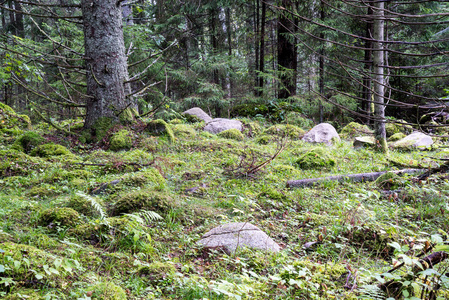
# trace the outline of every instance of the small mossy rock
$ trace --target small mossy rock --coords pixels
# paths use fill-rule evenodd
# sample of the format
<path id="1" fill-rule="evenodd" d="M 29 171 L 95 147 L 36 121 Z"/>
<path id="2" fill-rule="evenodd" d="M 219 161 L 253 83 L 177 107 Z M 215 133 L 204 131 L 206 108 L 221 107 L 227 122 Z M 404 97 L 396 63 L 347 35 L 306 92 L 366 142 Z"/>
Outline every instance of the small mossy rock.
<path id="1" fill-rule="evenodd" d="M 118 196 L 116 199 L 112 209 L 112 215 L 117 216 L 122 214 L 135 212 L 142 209 L 148 210 L 155 211 L 159 213 L 165 213 L 173 207 L 173 199 L 167 195 L 163 193 L 157 191 L 145 189 L 143 190 L 139 190 L 126 193 Z"/>
<path id="2" fill-rule="evenodd" d="M 300 175 L 300 171 L 292 166 L 290 165 L 286 165 L 280 164 L 282 165 L 277 165 L 273 166 L 274 173 L 279 176 L 285 177 L 289 177 L 293 176 L 298 177 L 296 176 Z"/>
<path id="3" fill-rule="evenodd" d="M 127 295 L 124 289 L 117 285 L 111 282 L 100 282 L 88 288 L 87 291 L 92 292 L 91 298 L 93 299 L 110 300 L 125 300 L 127 299 Z"/>
<path id="4" fill-rule="evenodd" d="M 9 106 L 5 104 L 0 102 L 0 132 L 13 135 L 17 134 L 21 130 L 31 129 L 31 123 L 30 118 L 26 115 L 19 115 Z"/>
<path id="5" fill-rule="evenodd" d="M 118 131 L 111 136 L 110 141 L 109 149 L 113 151 L 128 150 L 132 147 L 133 143 L 132 133 L 128 130 L 124 129 Z"/>
<path id="6" fill-rule="evenodd" d="M 162 185 L 166 183 L 166 180 L 160 173 L 156 168 L 150 168 L 134 173 L 130 173 L 126 174 L 123 178 L 123 184 L 124 184 L 132 186 L 138 185 L 136 186 L 142 186 L 152 184 L 158 185 Z"/>
<path id="7" fill-rule="evenodd" d="M 340 136 L 344 138 L 351 138 L 359 136 L 366 136 L 373 135 L 374 131 L 370 129 L 367 125 L 360 124 L 356 122 L 351 122 L 345 126 L 340 132 Z"/>
<path id="8" fill-rule="evenodd" d="M 273 141 L 274 139 L 275 138 L 271 135 L 264 134 L 257 137 L 256 136 L 255 142 L 258 144 L 262 145 L 266 145 Z"/>
<path id="9" fill-rule="evenodd" d="M 396 133 L 392 135 L 388 138 L 388 142 L 395 142 L 400 140 L 406 137 L 407 136 L 403 133 L 401 132 L 397 132 L 399 133 Z"/>
<path id="10" fill-rule="evenodd" d="M 330 156 L 327 151 L 321 148 L 316 148 L 308 151 L 299 157 L 295 162 L 296 166 L 301 169 L 314 169 L 318 170 L 323 169 L 330 169 L 336 165 L 336 161 L 332 158 Z"/>
<path id="11" fill-rule="evenodd" d="M 0 177 L 22 175 L 26 175 L 33 172 L 33 167 L 43 163 L 42 159 L 36 157 L 32 157 L 20 151 L 14 149 L 9 150 L 0 150 Z"/>
<path id="12" fill-rule="evenodd" d="M 146 266 L 139 268 L 138 273 L 141 276 L 143 276 L 147 278 L 152 282 L 155 284 L 166 279 L 168 279 L 166 278 L 172 276 L 176 273 L 176 269 L 175 267 L 172 263 L 168 262 L 155 262 Z"/>
<path id="13" fill-rule="evenodd" d="M 335 141 L 340 141 L 340 138 L 336 130 L 331 124 L 325 123 L 321 123 L 312 128 L 309 132 L 306 133 L 302 139 L 303 141 L 311 143 L 324 143 L 328 145 L 332 145 Z"/>
<path id="14" fill-rule="evenodd" d="M 430 148 L 434 142 L 433 141 L 432 137 L 420 132 L 416 132 L 409 135 L 402 139 L 390 144 L 389 147 L 395 149 L 402 150 L 425 149 Z"/>
<path id="15" fill-rule="evenodd" d="M 172 129 L 175 137 L 185 138 L 189 138 L 196 137 L 197 133 L 196 133 L 195 129 L 190 126 L 186 124 L 179 124 L 172 126 Z"/>
<path id="16" fill-rule="evenodd" d="M 259 135 L 261 132 L 262 134 L 262 129 L 259 123 L 257 122 L 245 122 L 244 125 L 243 133 L 248 136 L 253 137 Z"/>
<path id="17" fill-rule="evenodd" d="M 81 223 L 81 219 L 79 213 L 71 208 L 64 207 L 60 208 L 55 208 L 47 209 L 40 213 L 39 225 L 46 226 L 50 228 L 54 228 L 58 225 L 70 227 L 74 227 L 78 224 Z"/>
<path id="18" fill-rule="evenodd" d="M 159 119 L 155 120 L 149 121 L 145 129 L 148 132 L 152 135 L 157 136 L 168 136 L 169 139 L 172 143 L 175 139 L 175 137 L 173 132 L 169 125 L 163 120 L 162 119 Z"/>
<path id="19" fill-rule="evenodd" d="M 96 121 L 92 127 L 93 134 L 95 135 L 96 141 L 102 141 L 104 137 L 108 134 L 109 129 L 113 127 L 117 122 L 112 118 L 108 117 L 101 117 L 96 120 Z M 86 140 L 90 140 L 91 139 L 90 134 L 89 132 L 86 137 L 85 136 Z"/>
<path id="20" fill-rule="evenodd" d="M 182 120 L 180 119 L 175 118 L 177 119 L 173 119 L 169 121 L 170 124 L 175 125 L 186 123 Z"/>
<path id="21" fill-rule="evenodd" d="M 383 174 L 377 178 L 373 183 L 381 189 L 388 190 L 393 190 L 397 189 L 402 186 L 403 186 L 403 179 L 397 174 L 393 172 L 385 172 L 387 173 Z"/>
<path id="22" fill-rule="evenodd" d="M 27 195 L 34 198 L 44 198 L 57 195 L 61 192 L 57 190 L 55 186 L 46 184 L 42 184 L 44 185 L 35 186 L 31 188 L 31 189 L 27 191 Z"/>
<path id="23" fill-rule="evenodd" d="M 304 130 L 294 125 L 286 124 L 279 124 L 270 127 L 264 131 L 264 134 L 286 136 L 292 139 L 299 139 L 303 136 L 304 136 L 305 132 Z"/>
<path id="24" fill-rule="evenodd" d="M 282 202 L 286 202 L 288 199 L 286 195 L 279 191 L 275 189 L 269 188 L 264 188 L 261 193 L 258 194 L 257 198 L 269 198 L 269 199 L 278 201 Z"/>
<path id="25" fill-rule="evenodd" d="M 190 123 L 191 122 L 199 122 L 203 121 L 206 123 L 212 121 L 212 118 L 205 112 L 200 108 L 199 107 L 195 107 L 193 108 L 192 108 L 183 112 L 182 115 L 184 115 Z"/>
<path id="26" fill-rule="evenodd" d="M 353 147 L 356 148 L 364 148 L 362 147 L 370 148 L 374 148 L 376 145 L 375 137 L 373 136 L 358 136 L 360 137 L 355 137 L 353 144 Z"/>
<path id="27" fill-rule="evenodd" d="M 244 136 L 241 131 L 238 130 L 234 128 L 233 128 L 221 132 L 216 135 L 223 138 L 231 139 L 239 141 L 243 141 L 244 137 Z"/>
<path id="28" fill-rule="evenodd" d="M 48 143 L 49 144 L 44 144 L 39 146 L 35 148 L 31 151 L 30 155 L 39 157 L 46 158 L 54 156 L 70 156 L 72 157 L 73 155 L 67 148 L 63 146 L 58 144 Z"/>
<path id="29" fill-rule="evenodd" d="M 240 248 L 249 248 L 274 252 L 280 252 L 280 246 L 276 243 L 265 233 L 257 227 L 247 222 L 243 222 L 239 223 L 230 223 L 218 226 L 206 233 L 197 243 L 206 248 L 210 248 L 214 249 L 221 248 L 229 254 L 233 253 Z"/>
<path id="30" fill-rule="evenodd" d="M 12 146 L 13 149 L 20 151 L 22 151 L 28 154 L 35 148 L 45 143 L 46 141 L 44 137 L 37 133 L 32 131 L 30 131 L 26 132 L 17 138 Z"/>
<path id="31" fill-rule="evenodd" d="M 240 131 L 244 130 L 243 129 L 243 125 L 241 121 L 233 119 L 220 118 L 216 118 L 207 123 L 205 127 L 204 126 L 204 130 L 213 134 L 217 134 L 223 131 L 230 129 L 236 129 Z"/>
<path id="32" fill-rule="evenodd" d="M 387 137 L 390 137 L 394 135 L 395 134 L 400 133 L 409 134 L 413 131 L 413 127 L 409 125 L 407 125 L 405 121 L 401 120 L 397 120 L 394 122 L 389 122 L 385 124 L 386 134 Z"/>

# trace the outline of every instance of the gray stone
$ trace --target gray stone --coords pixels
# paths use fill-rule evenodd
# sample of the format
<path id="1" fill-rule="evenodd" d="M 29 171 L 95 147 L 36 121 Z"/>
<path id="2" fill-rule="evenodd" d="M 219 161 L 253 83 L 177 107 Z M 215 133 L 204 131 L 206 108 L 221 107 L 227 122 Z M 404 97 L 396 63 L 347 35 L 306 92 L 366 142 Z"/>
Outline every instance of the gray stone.
<path id="1" fill-rule="evenodd" d="M 204 130 L 213 134 L 217 134 L 223 131 L 230 129 L 236 129 L 240 131 L 242 131 L 244 125 L 240 122 L 241 121 L 222 118 L 216 118 L 209 122 L 208 122 L 204 128 Z"/>
<path id="2" fill-rule="evenodd" d="M 331 145 L 333 140 L 341 141 L 339 140 L 341 140 L 336 130 L 331 124 L 325 123 L 321 123 L 312 128 L 310 131 L 305 134 L 302 140 L 303 140 L 310 143 L 324 143 L 328 145 Z"/>
<path id="3" fill-rule="evenodd" d="M 400 140 L 390 144 L 389 146 L 394 149 L 408 149 L 425 148 L 430 146 L 434 143 L 432 137 L 420 132 L 415 132 L 411 134 Z"/>
<path id="4" fill-rule="evenodd" d="M 361 137 L 357 137 L 354 139 L 353 146 L 355 148 L 359 148 L 366 147 L 371 148 L 375 146 L 376 145 L 375 140 L 376 139 L 372 136 L 363 136 Z"/>
<path id="5" fill-rule="evenodd" d="M 197 107 L 195 107 L 183 112 L 183 114 L 194 116 L 202 120 L 207 123 L 213 120 L 212 119 L 206 112 L 204 112 L 201 108 Z"/>
<path id="6" fill-rule="evenodd" d="M 246 222 L 242 222 L 240 223 L 231 223 L 222 225 L 215 228 L 206 233 L 198 243 L 207 248 L 222 248 L 229 254 L 234 252 L 239 248 L 245 247 L 275 252 L 280 251 L 280 246 L 275 242 L 265 233 L 255 226 Z"/>

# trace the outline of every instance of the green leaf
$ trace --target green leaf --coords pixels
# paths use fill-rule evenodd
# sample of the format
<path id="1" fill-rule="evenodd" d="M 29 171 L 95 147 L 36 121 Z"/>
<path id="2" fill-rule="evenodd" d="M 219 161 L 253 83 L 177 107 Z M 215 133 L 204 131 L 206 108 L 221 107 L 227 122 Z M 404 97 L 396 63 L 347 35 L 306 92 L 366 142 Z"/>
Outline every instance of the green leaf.
<path id="1" fill-rule="evenodd" d="M 437 245 L 436 247 L 435 245 L 435 250 L 437 251 L 441 251 L 448 252 L 449 254 L 449 245 Z"/>
<path id="2" fill-rule="evenodd" d="M 5 270 L 5 266 L 4 265 L 0 265 L 0 273 L 3 273 Z"/>

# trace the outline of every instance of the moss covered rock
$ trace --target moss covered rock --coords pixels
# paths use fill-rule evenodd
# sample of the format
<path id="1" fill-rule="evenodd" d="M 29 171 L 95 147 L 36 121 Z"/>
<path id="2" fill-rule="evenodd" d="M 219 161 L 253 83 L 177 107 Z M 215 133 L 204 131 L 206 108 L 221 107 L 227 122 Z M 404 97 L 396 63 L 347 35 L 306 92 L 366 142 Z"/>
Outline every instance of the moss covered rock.
<path id="1" fill-rule="evenodd" d="M 28 190 L 27 194 L 32 197 L 43 198 L 47 197 L 54 196 L 60 193 L 61 192 L 57 190 L 55 186 L 47 184 L 43 184 L 41 185 L 32 187 L 30 190 Z"/>
<path id="2" fill-rule="evenodd" d="M 402 133 L 406 135 L 411 133 L 413 131 L 413 127 L 409 125 L 407 125 L 405 121 L 401 120 L 395 120 L 395 122 L 390 122 L 385 124 L 386 133 L 387 137 L 390 137 L 398 133 Z"/>
<path id="3" fill-rule="evenodd" d="M 258 144 L 262 145 L 266 145 L 273 141 L 274 139 L 275 138 L 271 135 L 264 134 L 255 138 L 255 142 Z"/>
<path id="4" fill-rule="evenodd" d="M 73 227 L 80 223 L 81 219 L 79 213 L 73 209 L 64 207 L 62 208 L 55 208 L 47 209 L 41 212 L 39 221 L 39 225 L 44 226 L 48 226 L 49 228 L 53 228 L 57 226 L 57 225 L 69 227 Z"/>
<path id="5" fill-rule="evenodd" d="M 336 161 L 330 157 L 329 153 L 322 148 L 316 148 L 308 151 L 299 157 L 295 162 L 297 167 L 303 169 L 329 169 L 336 165 Z"/>
<path id="6" fill-rule="evenodd" d="M 175 137 L 173 131 L 170 127 L 164 120 L 159 119 L 157 120 L 153 120 L 148 123 L 146 127 L 146 131 L 150 133 L 151 135 L 160 136 L 168 136 L 168 137 L 170 141 L 174 141 Z"/>
<path id="7" fill-rule="evenodd" d="M 224 138 L 231 139 L 239 141 L 242 141 L 244 138 L 244 136 L 240 130 L 233 128 L 231 129 L 225 130 L 217 134 L 217 136 Z"/>
<path id="8" fill-rule="evenodd" d="M 46 158 L 54 156 L 73 156 L 73 155 L 67 148 L 63 146 L 58 144 L 48 143 L 49 144 L 44 144 L 37 147 L 32 150 L 30 154 L 33 156 L 37 156 L 41 157 Z"/>
<path id="9" fill-rule="evenodd" d="M 130 149 L 133 145 L 132 140 L 132 133 L 126 129 L 122 129 L 115 133 L 111 136 L 110 141 L 109 149 L 113 151 L 126 150 Z"/>
<path id="10" fill-rule="evenodd" d="M 93 207 L 98 205 L 100 209 L 104 210 L 103 204 L 103 200 L 102 199 L 97 197 L 93 198 L 93 197 L 87 198 L 89 197 L 83 197 L 82 194 L 77 194 L 72 196 L 71 196 L 65 205 L 68 207 L 73 209 L 79 213 L 89 217 L 96 216 L 100 215 L 98 208 Z M 91 202 L 90 198 L 94 199 L 95 203 Z"/>
<path id="11" fill-rule="evenodd" d="M 156 283 L 167 279 L 167 277 L 171 277 L 175 274 L 176 270 L 175 266 L 171 263 L 167 262 L 156 262 L 152 263 L 147 266 L 141 267 L 138 271 L 139 275 L 144 276 L 151 280 L 152 282 Z"/>
<path id="12" fill-rule="evenodd" d="M 173 207 L 173 199 L 167 195 L 163 193 L 156 191 L 148 189 L 144 189 L 130 192 L 120 195 L 115 199 L 115 203 L 112 209 L 112 215 L 117 216 L 126 213 L 131 213 L 142 209 L 154 211 L 161 213 L 166 213 L 169 209 Z"/>
<path id="13" fill-rule="evenodd" d="M 0 150 L 0 177 L 11 176 L 26 175 L 32 172 L 38 166 L 43 163 L 41 159 L 36 157 L 32 157 L 20 151 L 14 150 Z"/>
<path id="14" fill-rule="evenodd" d="M 172 125 L 172 129 L 175 137 L 188 138 L 192 137 L 196 137 L 197 134 L 194 128 L 188 125 L 184 124 L 178 124 L 173 126 Z"/>
<path id="15" fill-rule="evenodd" d="M 28 131 L 22 135 L 17 138 L 12 146 L 13 149 L 17 150 L 22 151 L 28 154 L 29 153 L 35 148 L 45 143 L 46 141 L 44 137 L 37 133 L 32 131 Z"/>
<path id="16" fill-rule="evenodd" d="M 110 300 L 123 300 L 127 299 L 127 296 L 125 290 L 119 286 L 110 281 L 108 282 L 101 282 L 94 285 L 88 288 L 87 291 L 93 292 L 92 293 L 91 298 L 93 299 Z"/>
<path id="17" fill-rule="evenodd" d="M 404 180 L 397 174 L 393 172 L 388 172 L 380 176 L 375 180 L 374 184 L 380 188 L 381 189 L 388 189 L 386 190 L 394 189 L 392 190 L 397 189 L 403 185 Z"/>
<path id="18" fill-rule="evenodd" d="M 5 104 L 0 102 L 0 132 L 4 133 L 8 135 L 16 135 L 21 134 L 24 130 L 31 129 L 31 123 L 30 118 L 26 115 L 20 115 L 15 112 L 11 107 Z"/>
<path id="19" fill-rule="evenodd" d="M 358 136 L 368 136 L 374 134 L 374 131 L 370 129 L 367 125 L 360 124 L 356 122 L 351 122 L 344 127 L 343 127 L 341 131 L 340 132 L 340 136 L 347 139 L 350 138 Z"/>
<path id="20" fill-rule="evenodd" d="M 304 130 L 294 125 L 286 124 L 279 124 L 270 127 L 264 131 L 264 134 L 277 135 L 284 136 L 284 135 L 292 139 L 299 139 L 305 134 Z"/>
<path id="21" fill-rule="evenodd" d="M 407 136 L 403 133 L 401 132 L 397 132 L 399 133 L 396 133 L 390 136 L 388 139 L 389 142 L 394 142 L 402 139 L 406 137 Z"/>

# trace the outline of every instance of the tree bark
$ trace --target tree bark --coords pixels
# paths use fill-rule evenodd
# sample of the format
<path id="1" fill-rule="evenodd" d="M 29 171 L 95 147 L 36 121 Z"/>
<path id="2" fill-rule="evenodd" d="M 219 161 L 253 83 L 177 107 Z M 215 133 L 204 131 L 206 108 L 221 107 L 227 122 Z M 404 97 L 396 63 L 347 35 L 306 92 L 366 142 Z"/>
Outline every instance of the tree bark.
<path id="1" fill-rule="evenodd" d="M 388 148 L 386 139 L 385 118 L 385 101 L 384 97 L 385 93 L 385 84 L 386 82 L 384 73 L 385 59 L 384 45 L 381 41 L 385 41 L 384 29 L 385 31 L 384 2 L 381 1 L 376 3 L 374 26 L 374 51 L 373 58 L 375 79 L 374 84 L 374 99 L 375 105 L 374 110 L 375 118 L 375 135 L 376 141 L 381 151 L 388 153 Z"/>
<path id="2" fill-rule="evenodd" d="M 297 61 L 297 55 L 296 46 L 293 39 L 288 36 L 295 32 L 294 23 L 293 19 L 287 17 L 288 12 L 293 10 L 292 0 L 282 0 L 282 5 L 285 9 L 280 14 L 278 22 L 278 65 L 280 73 L 280 83 L 278 95 L 278 99 L 285 99 L 296 94 L 296 83 Z"/>
<path id="3" fill-rule="evenodd" d="M 129 79 L 123 34 L 122 13 L 120 5 L 117 6 L 117 0 L 81 0 L 81 7 L 83 15 L 85 53 L 85 64 L 87 72 L 87 93 L 88 95 L 85 128 L 92 128 L 100 118 L 106 118 L 113 123 L 119 122 L 121 118 L 129 119 L 133 117 L 136 112 L 136 104 L 133 99 L 127 99 L 125 95 L 130 94 L 130 86 L 124 82 Z"/>

